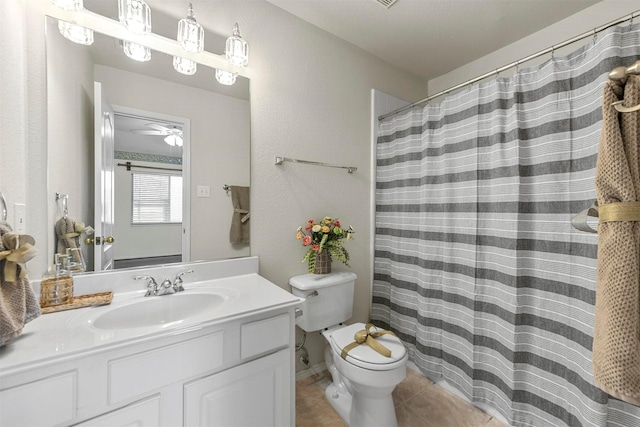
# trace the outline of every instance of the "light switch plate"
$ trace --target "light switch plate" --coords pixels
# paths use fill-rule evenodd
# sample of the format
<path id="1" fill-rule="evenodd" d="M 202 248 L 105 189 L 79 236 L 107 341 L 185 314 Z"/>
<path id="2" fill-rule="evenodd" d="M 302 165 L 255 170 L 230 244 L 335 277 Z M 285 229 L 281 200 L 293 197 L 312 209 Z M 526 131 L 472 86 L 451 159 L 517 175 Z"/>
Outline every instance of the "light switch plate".
<path id="1" fill-rule="evenodd" d="M 204 185 L 198 185 L 197 188 L 197 197 L 210 197 L 210 186 Z"/>
<path id="2" fill-rule="evenodd" d="M 14 231 L 17 233 L 26 233 L 26 205 L 21 203 L 14 203 Z"/>

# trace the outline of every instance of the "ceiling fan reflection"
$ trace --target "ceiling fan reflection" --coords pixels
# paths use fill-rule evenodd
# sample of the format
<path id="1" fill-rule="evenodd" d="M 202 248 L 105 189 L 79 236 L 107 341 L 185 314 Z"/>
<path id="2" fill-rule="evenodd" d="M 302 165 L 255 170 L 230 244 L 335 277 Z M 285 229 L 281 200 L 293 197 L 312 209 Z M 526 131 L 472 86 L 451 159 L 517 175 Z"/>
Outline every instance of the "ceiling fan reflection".
<path id="1" fill-rule="evenodd" d="M 144 125 L 152 129 L 131 129 L 130 131 L 135 134 L 141 135 L 160 136 L 165 136 L 164 140 L 168 145 L 182 147 L 183 143 L 183 131 L 179 126 L 173 125 L 163 125 L 155 123 L 148 123 Z"/>

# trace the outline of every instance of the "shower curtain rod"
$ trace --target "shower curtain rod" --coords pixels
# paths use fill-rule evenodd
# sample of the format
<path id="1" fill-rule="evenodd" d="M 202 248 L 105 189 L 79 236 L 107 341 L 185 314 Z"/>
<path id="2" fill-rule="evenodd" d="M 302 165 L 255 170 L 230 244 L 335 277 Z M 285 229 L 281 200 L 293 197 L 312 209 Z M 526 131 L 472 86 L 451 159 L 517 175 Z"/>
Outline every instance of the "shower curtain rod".
<path id="1" fill-rule="evenodd" d="M 640 9 L 631 13 L 601 26 L 560 43 L 528 56 L 513 62 L 474 78 L 444 90 L 408 105 L 379 116 L 378 119 L 379 121 L 396 114 L 403 112 L 423 103 L 427 102 L 433 99 L 482 80 L 493 75 L 497 75 L 501 72 L 509 69 L 548 53 L 553 53 L 555 50 L 586 38 L 592 36 L 611 27 L 627 21 L 633 21 L 634 17 L 640 16 Z"/>

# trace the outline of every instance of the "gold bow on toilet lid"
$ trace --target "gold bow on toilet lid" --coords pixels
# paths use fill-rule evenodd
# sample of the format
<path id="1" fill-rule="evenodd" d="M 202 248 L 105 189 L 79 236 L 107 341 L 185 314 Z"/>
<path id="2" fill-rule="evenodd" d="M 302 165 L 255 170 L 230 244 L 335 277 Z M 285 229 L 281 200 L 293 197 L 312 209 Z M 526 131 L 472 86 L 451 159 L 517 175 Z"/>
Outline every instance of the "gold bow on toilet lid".
<path id="1" fill-rule="evenodd" d="M 342 349 L 341 356 L 345 360 L 348 352 L 362 344 L 366 344 L 374 350 L 385 357 L 391 357 L 391 351 L 375 339 L 376 338 L 386 334 L 396 335 L 391 331 L 379 329 L 371 323 L 367 323 L 364 330 L 360 330 L 355 333 L 354 339 L 355 341 L 349 344 Z M 371 328 L 375 328 L 375 331 L 371 331 Z"/>

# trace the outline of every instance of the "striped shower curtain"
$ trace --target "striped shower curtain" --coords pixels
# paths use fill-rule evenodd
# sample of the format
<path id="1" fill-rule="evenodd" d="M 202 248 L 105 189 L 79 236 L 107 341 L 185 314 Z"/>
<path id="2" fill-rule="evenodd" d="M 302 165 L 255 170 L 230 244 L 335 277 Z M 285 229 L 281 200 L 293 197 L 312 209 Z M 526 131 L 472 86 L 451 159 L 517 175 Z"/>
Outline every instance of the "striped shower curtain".
<path id="1" fill-rule="evenodd" d="M 597 236 L 572 229 L 570 218 L 595 200 L 594 175 L 602 121 L 602 90 L 610 69 L 640 60 L 640 25 L 611 27 L 581 49 L 565 57 L 555 57 L 540 66 L 518 72 L 513 78 L 501 78 L 472 86 L 435 104 L 381 121 L 377 140 L 376 225 L 372 319 L 377 325 L 394 330 L 410 350 L 411 359 L 429 378 L 445 378 L 471 400 L 491 405 L 514 426 L 640 426 L 640 408 L 609 397 L 594 385 L 592 370 L 592 347 L 594 318 Z"/>

